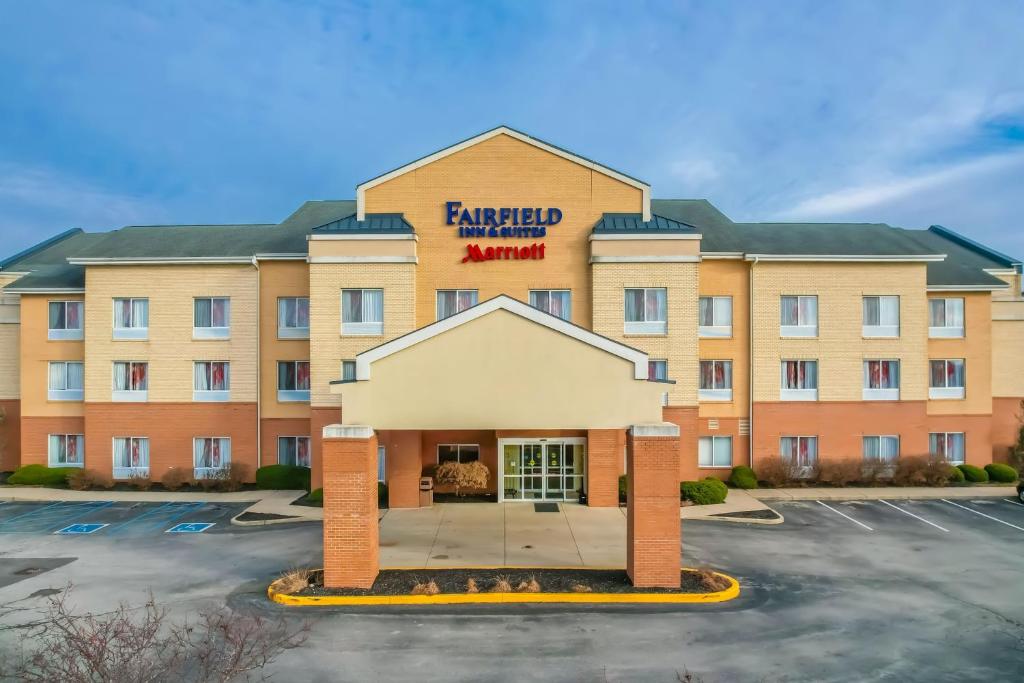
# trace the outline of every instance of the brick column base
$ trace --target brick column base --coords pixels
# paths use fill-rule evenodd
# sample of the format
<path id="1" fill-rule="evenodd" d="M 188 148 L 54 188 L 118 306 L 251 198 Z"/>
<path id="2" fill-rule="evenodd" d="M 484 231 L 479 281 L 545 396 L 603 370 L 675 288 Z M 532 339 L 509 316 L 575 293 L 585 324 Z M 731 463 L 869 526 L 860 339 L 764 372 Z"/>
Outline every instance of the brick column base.
<path id="1" fill-rule="evenodd" d="M 679 483 L 680 451 L 678 426 L 670 423 L 636 425 L 630 429 L 627 439 L 628 452 L 627 471 L 629 482 L 627 500 L 627 573 L 635 587 L 679 587 L 681 580 L 681 536 Z"/>
<path id="2" fill-rule="evenodd" d="M 334 588 L 371 588 L 379 571 L 379 538 L 377 492 L 377 439 L 371 427 L 330 425 L 323 428 L 322 452 L 324 500 L 323 546 L 324 558 L 324 586 Z"/>
<path id="3" fill-rule="evenodd" d="M 618 479 L 622 469 L 622 462 L 625 443 L 625 435 L 623 430 L 607 429 L 593 429 L 588 431 L 586 472 L 587 482 L 587 502 L 590 507 L 617 507 L 619 503 L 618 494 Z"/>

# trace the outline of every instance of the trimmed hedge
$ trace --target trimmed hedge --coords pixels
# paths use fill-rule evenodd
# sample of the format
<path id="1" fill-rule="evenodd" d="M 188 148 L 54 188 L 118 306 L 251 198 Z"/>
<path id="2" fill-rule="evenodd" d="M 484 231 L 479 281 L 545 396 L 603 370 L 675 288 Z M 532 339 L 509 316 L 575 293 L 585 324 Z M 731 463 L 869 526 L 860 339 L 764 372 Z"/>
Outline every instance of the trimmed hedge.
<path id="1" fill-rule="evenodd" d="M 310 492 L 306 497 L 307 502 L 312 503 L 318 503 L 322 505 L 323 499 L 323 490 L 321 487 Z"/>
<path id="2" fill-rule="evenodd" d="M 258 489 L 273 490 L 304 490 L 309 491 L 310 487 L 311 472 L 309 468 L 289 465 L 276 464 L 259 468 L 256 472 L 256 485 Z"/>
<path id="3" fill-rule="evenodd" d="M 620 502 L 626 502 L 627 498 L 628 484 L 628 475 L 621 475 L 618 479 L 618 493 Z"/>
<path id="4" fill-rule="evenodd" d="M 750 467 L 741 465 L 733 468 L 728 481 L 734 487 L 740 489 L 754 489 L 758 488 L 758 484 L 756 474 Z"/>
<path id="5" fill-rule="evenodd" d="M 948 478 L 951 483 L 965 483 L 965 476 L 962 470 L 955 466 L 950 466 L 949 471 Z"/>
<path id="6" fill-rule="evenodd" d="M 962 464 L 957 466 L 964 474 L 966 481 L 974 483 L 981 483 L 989 481 L 989 475 L 986 470 L 976 466 L 967 464 Z"/>
<path id="7" fill-rule="evenodd" d="M 6 484 L 17 485 L 38 485 L 50 487 L 66 487 L 68 476 L 80 472 L 81 468 L 73 467 L 60 467 L 52 468 L 36 464 L 31 464 L 17 469 L 7 480 Z"/>
<path id="8" fill-rule="evenodd" d="M 724 483 L 717 479 L 710 477 L 700 481 L 685 481 L 680 483 L 680 492 L 682 500 L 688 500 L 698 505 L 717 504 L 724 501 L 728 493 L 728 488 Z"/>
<path id="9" fill-rule="evenodd" d="M 993 463 L 983 467 L 991 481 L 1003 483 L 1011 483 L 1017 480 L 1018 474 L 1016 470 L 1008 465 L 1000 463 Z"/>

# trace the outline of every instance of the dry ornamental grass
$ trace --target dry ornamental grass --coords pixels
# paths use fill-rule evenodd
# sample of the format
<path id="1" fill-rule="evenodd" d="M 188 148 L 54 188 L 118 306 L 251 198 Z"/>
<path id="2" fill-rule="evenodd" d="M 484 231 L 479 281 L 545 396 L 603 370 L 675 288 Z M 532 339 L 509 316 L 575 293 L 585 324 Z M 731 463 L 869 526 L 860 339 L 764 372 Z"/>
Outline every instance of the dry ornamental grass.
<path id="1" fill-rule="evenodd" d="M 466 593 L 478 593 L 479 589 L 475 580 L 472 577 L 467 580 Z"/>
<path id="2" fill-rule="evenodd" d="M 512 592 L 512 586 L 507 577 L 499 576 L 496 580 L 494 585 L 491 587 L 490 592 L 497 593 L 505 593 Z"/>
<path id="3" fill-rule="evenodd" d="M 520 583 L 516 588 L 516 592 L 523 593 L 537 593 L 541 591 L 540 585 L 532 575 L 527 583 L 526 581 Z"/>
<path id="4" fill-rule="evenodd" d="M 574 583 L 571 587 L 572 592 L 581 593 L 590 593 L 593 589 L 589 586 L 584 584 L 578 583 Z"/>
<path id="5" fill-rule="evenodd" d="M 285 594 L 295 594 L 306 588 L 310 585 L 310 579 L 312 575 L 312 570 L 299 568 L 295 568 L 286 572 L 280 577 L 279 590 Z"/>
<path id="6" fill-rule="evenodd" d="M 707 569 L 697 570 L 702 587 L 709 592 L 717 592 L 727 589 L 732 584 L 729 580 Z"/>
<path id="7" fill-rule="evenodd" d="M 417 583 L 409 593 L 413 595 L 436 595 L 440 593 L 440 590 L 435 581 L 432 580 L 427 583 Z"/>

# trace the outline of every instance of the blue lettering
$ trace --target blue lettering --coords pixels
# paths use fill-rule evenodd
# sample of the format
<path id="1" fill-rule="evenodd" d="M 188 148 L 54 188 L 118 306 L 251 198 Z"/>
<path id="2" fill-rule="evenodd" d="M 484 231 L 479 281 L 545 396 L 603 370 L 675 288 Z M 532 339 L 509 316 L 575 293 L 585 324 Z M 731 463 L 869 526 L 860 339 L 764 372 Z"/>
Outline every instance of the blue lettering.
<path id="1" fill-rule="evenodd" d="M 523 208 L 521 211 L 523 225 L 530 225 L 533 221 L 533 210 L 529 208 Z"/>
<path id="2" fill-rule="evenodd" d="M 493 208 L 484 208 L 483 212 L 484 218 L 483 224 L 497 226 L 496 217 L 496 210 Z"/>
<path id="3" fill-rule="evenodd" d="M 464 209 L 459 219 L 459 225 L 473 225 L 472 217 L 468 209 Z"/>
<path id="4" fill-rule="evenodd" d="M 505 225 L 508 221 L 512 211 L 508 208 L 501 208 L 499 211 L 499 225 Z"/>
<path id="5" fill-rule="evenodd" d="M 562 218 L 562 213 L 560 209 L 556 208 L 548 208 L 548 218 L 547 225 L 553 225 L 558 224 Z"/>
<path id="6" fill-rule="evenodd" d="M 446 223 L 448 225 L 452 225 L 455 219 L 459 212 L 457 208 L 461 206 L 461 202 L 454 202 L 450 201 L 446 203 L 447 218 Z"/>

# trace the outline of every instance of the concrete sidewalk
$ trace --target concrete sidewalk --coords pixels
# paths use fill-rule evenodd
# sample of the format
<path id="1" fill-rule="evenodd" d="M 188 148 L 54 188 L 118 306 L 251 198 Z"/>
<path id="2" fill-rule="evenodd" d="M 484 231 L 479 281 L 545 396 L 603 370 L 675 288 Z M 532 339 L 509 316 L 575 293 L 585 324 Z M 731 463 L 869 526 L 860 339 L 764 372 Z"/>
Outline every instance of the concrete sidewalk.
<path id="1" fill-rule="evenodd" d="M 911 487 L 801 487 L 751 490 L 746 493 L 761 501 L 812 500 L 826 500 L 830 499 L 847 500 L 912 499 L 972 498 L 991 497 L 1016 497 L 1015 486 L 992 486 Z"/>
<path id="2" fill-rule="evenodd" d="M 726 500 L 722 504 L 681 506 L 680 511 L 680 519 L 698 519 L 707 518 L 728 513 L 749 512 L 771 509 L 757 498 L 750 494 L 755 492 L 738 489 L 729 489 Z M 749 522 L 753 520 L 737 520 Z"/>

